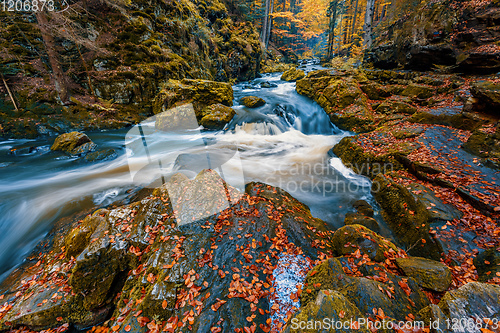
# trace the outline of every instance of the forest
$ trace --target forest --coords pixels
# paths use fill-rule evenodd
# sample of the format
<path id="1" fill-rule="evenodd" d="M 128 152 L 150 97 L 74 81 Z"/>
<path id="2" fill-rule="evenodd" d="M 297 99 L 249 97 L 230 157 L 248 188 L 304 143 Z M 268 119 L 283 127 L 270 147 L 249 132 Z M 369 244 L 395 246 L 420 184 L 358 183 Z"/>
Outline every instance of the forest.
<path id="1" fill-rule="evenodd" d="M 297 333 L 301 332 L 500 333 L 500 0 L 1 0 L 0 7 L 0 332 L 18 333 L 93 332 Z"/>

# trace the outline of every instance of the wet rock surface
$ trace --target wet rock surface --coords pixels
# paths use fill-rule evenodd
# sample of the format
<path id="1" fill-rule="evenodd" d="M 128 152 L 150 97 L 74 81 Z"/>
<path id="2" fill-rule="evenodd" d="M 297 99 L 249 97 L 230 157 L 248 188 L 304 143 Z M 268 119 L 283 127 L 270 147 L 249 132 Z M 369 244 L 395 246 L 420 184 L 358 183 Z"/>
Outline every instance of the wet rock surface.
<path id="1" fill-rule="evenodd" d="M 337 230 L 333 238 L 343 271 L 352 272 L 352 267 L 345 267 L 345 257 L 357 256 L 380 262 L 387 270 L 387 254 L 397 250 L 381 249 L 382 256 L 376 258 L 375 238 L 364 232 L 360 235 L 347 228 L 363 228 L 358 223 L 381 234 L 387 226 L 391 232 L 392 244 L 412 256 L 395 257 L 393 274 L 412 281 L 414 288 L 423 290 L 431 303 L 423 303 L 411 313 L 417 318 L 439 320 L 442 332 L 452 332 L 444 323 L 452 318 L 478 316 L 495 316 L 495 306 L 487 308 L 488 296 L 500 281 L 497 267 L 500 203 L 497 198 L 500 192 L 498 174 L 498 118 L 490 112 L 495 90 L 496 78 L 472 78 L 462 79 L 454 75 L 384 70 L 342 70 L 330 69 L 310 72 L 304 79 L 297 81 L 297 91 L 314 99 L 325 109 L 333 123 L 344 129 L 356 132 L 356 136 L 343 138 L 331 151 L 351 169 L 372 179 L 372 193 L 381 209 L 382 224 L 365 210 L 363 202 L 352 206 L 358 212 L 346 214 L 344 227 Z M 325 276 L 334 276 L 335 283 L 316 280 L 308 275 L 310 297 L 302 293 L 305 303 L 315 300 L 319 289 L 341 291 L 342 272 L 336 274 L 331 268 Z M 317 305 L 302 307 L 302 318 L 323 318 Z M 365 281 L 356 288 L 374 297 L 376 290 Z M 355 275 L 360 278 L 366 276 L 367 268 L 356 266 Z M 385 316 L 389 313 L 388 305 L 379 299 L 379 304 Z M 364 307 L 344 294 L 363 314 Z M 349 113 L 350 108 L 364 111 Z M 480 98 L 479 86 L 485 88 Z M 461 302 L 471 296 L 471 303 Z M 474 281 L 481 281 L 491 283 L 482 285 Z M 468 304 L 478 305 L 475 311 Z"/>
<path id="2" fill-rule="evenodd" d="M 249 108 L 255 108 L 260 107 L 266 104 L 266 101 L 263 99 L 259 97 L 255 96 L 244 96 L 240 101 L 240 103 Z"/>
<path id="3" fill-rule="evenodd" d="M 396 259 L 396 265 L 404 271 L 405 275 L 414 278 L 419 285 L 426 288 L 440 292 L 446 291 L 452 282 L 452 277 L 450 269 L 445 265 L 439 262 L 423 258 L 413 257 L 411 258 L 400 258 Z"/>
<path id="4" fill-rule="evenodd" d="M 167 184 L 153 191 L 153 195 L 135 203 L 109 210 L 100 210 L 80 222 L 63 240 L 64 248 L 46 254 L 43 265 L 34 265 L 34 274 L 27 271 L 25 281 L 29 281 L 26 286 L 12 286 L 8 289 L 25 288 L 21 294 L 11 293 L 2 312 L 2 328 L 25 325 L 34 328 L 57 326 L 60 320 L 75 325 L 93 325 L 114 313 L 107 325 L 121 331 L 149 331 L 153 326 L 172 331 L 190 326 L 195 331 L 210 331 L 211 327 L 221 327 L 222 331 L 249 328 L 264 330 L 268 327 L 269 309 L 268 297 L 272 283 L 270 276 L 280 253 L 300 254 L 316 259 L 320 248 L 325 252 L 332 248 L 328 241 L 330 233 L 324 222 L 311 216 L 308 208 L 277 188 L 258 183 L 248 184 L 246 190 L 230 206 L 220 207 L 216 212 L 186 221 L 178 204 L 189 205 L 192 195 L 207 195 L 207 189 L 222 181 L 212 170 L 198 176 L 205 186 L 187 185 L 192 188 L 180 198 Z M 36 307 L 36 302 L 52 295 L 57 289 L 49 293 L 53 285 L 63 292 L 57 301 L 43 302 L 43 307 Z M 36 322 L 27 314 L 31 307 L 37 308 Z M 61 277 L 45 280 L 48 272 Z M 231 193 L 238 191 L 228 188 Z M 28 312 L 18 312 L 22 308 Z"/>
<path id="5" fill-rule="evenodd" d="M 281 80 L 289 82 L 294 82 L 305 77 L 305 75 L 304 71 L 301 70 L 296 68 L 292 68 L 291 70 L 285 71 L 281 77 Z"/>
<path id="6" fill-rule="evenodd" d="M 94 150 L 96 146 L 90 139 L 86 134 L 78 132 L 72 132 L 70 133 L 62 134 L 55 139 L 54 143 L 51 147 L 51 150 L 56 151 L 62 151 L 68 153 L 72 155 L 81 155 L 89 152 Z"/>

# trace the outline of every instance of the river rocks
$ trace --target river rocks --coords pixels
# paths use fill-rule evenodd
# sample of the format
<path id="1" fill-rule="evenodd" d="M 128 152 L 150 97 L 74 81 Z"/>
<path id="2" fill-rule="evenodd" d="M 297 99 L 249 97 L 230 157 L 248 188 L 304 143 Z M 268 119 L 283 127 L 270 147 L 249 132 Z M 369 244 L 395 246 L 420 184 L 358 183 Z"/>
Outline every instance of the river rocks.
<path id="1" fill-rule="evenodd" d="M 386 259 L 384 253 L 392 249 L 397 253 L 397 247 L 387 240 L 362 225 L 352 224 L 354 225 L 347 225 L 337 230 L 334 234 L 332 239 L 332 243 L 337 253 L 343 255 L 355 252 L 359 249 L 363 254 L 367 254 L 370 259 L 377 261 L 382 261 Z"/>
<path id="2" fill-rule="evenodd" d="M 312 217 L 308 208 L 280 189 L 260 183 L 248 184 L 244 193 L 231 204 L 206 213 L 213 197 L 213 181 L 221 185 L 221 193 L 225 195 L 227 189 L 231 195 L 237 193 L 213 171 L 205 170 L 192 181 L 180 176 L 171 177 L 178 187 L 162 186 L 140 201 L 112 209 L 98 211 L 83 220 L 65 238 L 62 250 L 43 254 L 38 266 L 41 271 L 27 279 L 33 287 L 9 300 L 8 306 L 1 310 L 3 317 L 0 323 L 5 328 L 5 318 L 18 325 L 53 327 L 60 325 L 60 316 L 66 322 L 77 325 L 94 325 L 105 318 L 111 318 L 108 324 L 114 331 L 125 332 L 129 331 L 142 332 L 157 326 L 160 330 L 177 327 L 178 323 L 190 324 L 195 331 L 208 332 L 211 327 L 220 327 L 224 331 L 242 330 L 248 325 L 268 329 L 269 307 L 268 297 L 272 287 L 272 272 L 281 253 L 300 254 L 315 259 L 321 251 L 334 251 L 329 241 L 331 234 L 325 222 Z M 24 314 L 20 317 L 8 309 L 21 309 L 36 311 L 47 309 L 46 315 L 36 323 Z M 205 214 L 182 224 L 177 220 L 189 208 L 194 215 L 198 211 Z M 37 308 L 36 304 L 59 292 L 62 297 Z M 47 283 L 58 285 L 55 289 L 47 289 Z M 245 319 L 255 313 L 252 324 Z M 45 277 L 51 278 L 42 286 Z M 46 276 L 45 270 L 53 272 Z M 185 185 L 188 192 L 182 192 Z"/>
<path id="3" fill-rule="evenodd" d="M 395 275 L 382 266 L 374 263 L 364 263 L 358 262 L 360 266 L 352 265 L 357 261 L 342 257 L 329 259 L 312 269 L 307 275 L 301 295 L 302 310 L 308 313 L 311 303 L 315 303 L 321 293 L 328 295 L 332 291 L 337 292 L 342 295 L 356 307 L 362 314 L 360 318 L 372 316 L 374 309 L 381 309 L 388 320 L 401 320 L 410 312 L 416 313 L 429 305 L 429 301 L 412 278 L 405 278 Z M 359 268 L 357 276 L 347 275 L 344 271 L 350 271 L 355 266 Z M 391 290 L 388 295 L 385 290 Z"/>
<path id="4" fill-rule="evenodd" d="M 71 132 L 60 135 L 56 138 L 53 145 L 51 146 L 51 150 L 58 151 L 62 151 L 68 153 L 72 155 L 83 155 L 94 150 L 95 150 L 96 146 L 90 139 L 88 136 L 83 133 L 77 132 Z"/>
<path id="5" fill-rule="evenodd" d="M 342 332 L 361 332 L 365 333 L 370 332 L 366 326 L 361 327 L 355 324 L 351 325 L 352 322 L 357 322 L 363 316 L 358 308 L 339 292 L 332 290 L 321 290 L 318 294 L 315 301 L 311 301 L 304 307 L 302 307 L 300 312 L 293 316 L 284 332 L 306 332 L 311 333 L 318 332 L 319 327 L 315 322 L 321 322 L 321 332 L 338 332 L 340 328 L 334 326 L 336 322 L 348 323 L 343 326 Z"/>
<path id="6" fill-rule="evenodd" d="M 370 217 L 357 213 L 347 213 L 344 222 L 345 225 L 351 225 L 355 224 L 364 226 L 369 229 L 375 232 L 379 232 L 380 228 L 377 221 L 374 218 Z"/>
<path id="7" fill-rule="evenodd" d="M 339 72 L 331 70 L 320 70 L 311 72 L 303 79 L 297 81 L 296 89 L 298 93 L 312 98 L 322 106 L 330 117 L 331 121 L 339 127 L 343 129 L 361 132 L 367 131 L 372 128 L 374 121 L 374 115 L 367 103 L 367 98 L 358 85 L 358 81 L 366 80 L 362 73 L 356 72 Z"/>
<path id="8" fill-rule="evenodd" d="M 110 292 L 117 276 L 128 268 L 130 253 L 128 253 L 127 243 L 118 237 L 109 237 L 109 227 L 107 221 L 101 221 L 90 237 L 94 241 L 89 244 L 76 259 L 76 263 L 69 280 L 69 284 L 76 293 L 84 294 L 83 307 L 88 310 L 96 309 L 102 307 L 111 295 Z"/>
<path id="9" fill-rule="evenodd" d="M 305 75 L 304 71 L 301 70 L 296 68 L 293 68 L 283 73 L 282 77 L 281 75 L 281 80 L 290 82 L 294 82 L 301 79 L 305 77 Z"/>
<path id="10" fill-rule="evenodd" d="M 438 305 L 444 314 L 454 322 L 459 321 L 463 318 L 497 318 L 500 314 L 500 286 L 476 282 L 470 282 L 465 285 L 455 290 L 449 291 L 442 298 Z M 469 330 L 473 332 L 480 332 L 480 330 Z"/>
<path id="11" fill-rule="evenodd" d="M 84 218 L 79 225 L 75 228 L 66 236 L 65 243 L 65 253 L 67 258 L 75 257 L 79 255 L 87 246 L 90 240 L 91 236 L 97 227 L 102 223 L 104 219 L 101 215 L 108 211 L 103 210 L 99 210 L 90 215 Z"/>
<path id="12" fill-rule="evenodd" d="M 84 157 L 86 161 L 91 162 L 104 161 L 113 159 L 117 157 L 118 156 L 115 150 L 113 149 L 104 149 L 102 150 L 94 151 L 87 154 Z"/>
<path id="13" fill-rule="evenodd" d="M 422 255 L 429 258 L 438 260 L 443 249 L 430 237 L 429 230 L 430 226 L 429 221 L 430 217 L 428 211 L 422 202 L 415 200 L 410 191 L 379 173 L 375 178 L 373 184 L 374 196 L 382 207 L 384 218 L 391 228 L 399 241 L 406 246 L 411 253 Z"/>
<path id="14" fill-rule="evenodd" d="M 435 92 L 434 88 L 419 84 L 411 83 L 413 84 L 408 85 L 406 89 L 401 93 L 404 96 L 413 97 L 411 98 L 425 99 L 429 98 L 433 96 Z"/>
<path id="15" fill-rule="evenodd" d="M 277 84 L 272 83 L 265 81 L 267 82 L 262 82 L 260 85 L 261 88 L 273 88 L 277 87 Z"/>
<path id="16" fill-rule="evenodd" d="M 198 120 L 201 120 L 203 113 L 203 109 L 210 105 L 219 103 L 228 106 L 232 106 L 233 94 L 231 86 L 227 83 L 204 80 L 196 80 L 184 79 L 179 81 L 175 80 L 169 80 L 155 98 L 153 109 L 155 115 L 175 107 L 191 103 Z"/>
<path id="17" fill-rule="evenodd" d="M 397 265 L 404 271 L 405 275 L 414 278 L 419 285 L 426 288 L 440 292 L 446 291 L 452 282 L 452 277 L 450 269 L 445 265 L 439 262 L 423 258 L 413 257 L 408 258 L 397 258 L 396 261 Z"/>
<path id="18" fill-rule="evenodd" d="M 416 112 L 417 110 L 418 109 L 404 102 L 392 101 L 387 100 L 379 105 L 375 110 L 377 113 L 384 114 L 403 113 L 408 114 L 412 114 Z"/>
<path id="19" fill-rule="evenodd" d="M 203 111 L 204 117 L 200 120 L 200 124 L 207 129 L 218 130 L 222 129 L 228 123 L 229 123 L 236 113 L 233 109 L 222 104 L 218 103 L 219 104 L 213 104 L 204 109 Z"/>
<path id="20" fill-rule="evenodd" d="M 191 103 L 167 109 L 156 116 L 155 123 L 155 128 L 162 131 L 179 131 L 198 128 L 198 122 L 196 114 L 193 105 Z"/>
<path id="21" fill-rule="evenodd" d="M 496 20 L 499 14 L 498 6 L 492 2 L 476 6 L 456 7 L 450 11 L 450 5 L 454 6 L 456 2 L 450 3 L 422 2 L 418 3 L 406 3 L 401 7 L 388 9 L 387 17 L 396 17 L 401 10 L 410 14 L 403 19 L 395 20 L 389 25 L 384 24 L 374 27 L 374 45 L 365 52 L 365 62 L 382 69 L 399 68 L 417 69 L 422 71 L 436 69 L 451 71 L 483 73 L 495 73 L 500 69 L 499 52 L 498 46 L 494 42 L 498 36 Z"/>
<path id="22" fill-rule="evenodd" d="M 361 86 L 361 90 L 366 94 L 368 98 L 374 100 L 378 100 L 383 99 L 390 96 L 391 94 L 384 86 L 375 82 L 370 82 L 370 83 L 362 85 Z"/>
<path id="23" fill-rule="evenodd" d="M 103 321 L 109 312 L 110 308 L 104 308 L 94 312 L 85 310 L 81 305 L 81 298 L 77 295 L 70 295 L 58 288 L 57 284 L 47 286 L 35 285 L 26 290 L 28 297 L 24 301 L 16 303 L 2 319 L 2 323 L 0 323 L 0 329 L 4 330 L 10 327 L 27 326 L 37 329 L 43 329 L 57 325 L 58 321 L 72 322 L 76 327 L 83 328 L 95 325 Z M 58 278 L 56 281 L 60 283 L 62 279 Z M 64 295 L 65 293 L 67 297 L 56 297 Z"/>
<path id="24" fill-rule="evenodd" d="M 374 212 L 373 208 L 369 203 L 364 200 L 358 200 L 353 203 L 353 206 L 357 211 L 359 213 L 369 217 L 373 217 L 374 216 Z"/>
<path id="25" fill-rule="evenodd" d="M 262 106 L 266 104 L 266 101 L 261 98 L 254 96 L 246 96 L 241 98 L 240 103 L 247 107 L 252 108 L 257 108 Z"/>
<path id="26" fill-rule="evenodd" d="M 498 113 L 498 109 L 500 108 L 500 83 L 496 83 L 489 81 L 483 80 L 485 81 L 476 81 L 471 84 L 471 93 L 477 100 L 474 106 L 476 109 Z"/>
<path id="27" fill-rule="evenodd" d="M 479 277 L 479 281 L 484 282 L 490 280 L 499 276 L 500 268 L 500 250 L 493 248 L 484 251 L 475 257 L 473 262 L 476 269 Z"/>

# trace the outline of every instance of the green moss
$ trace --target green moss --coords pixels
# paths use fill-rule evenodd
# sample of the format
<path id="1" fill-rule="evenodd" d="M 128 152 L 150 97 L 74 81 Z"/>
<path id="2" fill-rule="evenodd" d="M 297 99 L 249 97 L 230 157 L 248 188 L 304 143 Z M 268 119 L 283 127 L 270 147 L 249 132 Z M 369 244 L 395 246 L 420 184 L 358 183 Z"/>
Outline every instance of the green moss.
<path id="1" fill-rule="evenodd" d="M 472 130 L 476 129 L 482 125 L 485 121 L 478 121 L 477 119 L 473 119 L 466 116 L 461 113 L 454 115 L 436 115 L 421 111 L 418 111 L 409 118 L 408 121 L 416 123 L 427 124 L 435 124 L 449 126 L 459 129 L 466 130 Z"/>
<path id="2" fill-rule="evenodd" d="M 443 251 L 442 247 L 439 243 L 435 242 L 429 233 L 430 227 L 430 216 L 428 210 L 420 201 L 416 201 L 410 192 L 404 187 L 394 182 L 382 174 L 378 174 L 374 179 L 372 186 L 372 192 L 378 202 L 383 210 L 382 215 L 384 219 L 394 233 L 398 240 L 410 253 L 414 253 L 424 257 L 439 260 Z"/>
<path id="3" fill-rule="evenodd" d="M 364 175 L 372 179 L 376 177 L 380 173 L 396 170 L 403 169 L 403 167 L 393 156 L 389 154 L 378 156 L 368 151 L 365 152 L 363 148 L 356 143 L 356 138 L 350 137 L 344 137 L 338 144 L 333 147 L 332 152 L 339 157 L 346 166 L 354 170 L 356 173 Z"/>
<path id="4" fill-rule="evenodd" d="M 76 257 L 86 248 L 89 243 L 91 235 L 95 230 L 99 224 L 103 222 L 104 218 L 100 215 L 107 211 L 101 209 L 88 216 L 75 228 L 66 236 L 65 243 L 65 248 L 66 258 Z"/>
<path id="5" fill-rule="evenodd" d="M 395 253 L 398 251 L 397 247 L 389 241 L 367 228 L 361 225 L 354 224 L 342 227 L 335 232 L 332 239 L 332 243 L 338 254 L 344 255 L 353 253 L 359 249 L 362 254 L 367 254 L 370 259 L 377 261 L 384 261 L 386 258 L 383 252 L 387 252 L 392 249 Z"/>

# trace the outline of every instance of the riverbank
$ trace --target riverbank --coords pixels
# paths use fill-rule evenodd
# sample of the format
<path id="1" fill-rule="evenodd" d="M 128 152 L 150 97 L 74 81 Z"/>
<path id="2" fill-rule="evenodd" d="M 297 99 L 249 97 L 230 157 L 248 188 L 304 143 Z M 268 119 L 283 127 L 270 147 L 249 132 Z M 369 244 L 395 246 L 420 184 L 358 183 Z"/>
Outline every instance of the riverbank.
<path id="1" fill-rule="evenodd" d="M 277 94 L 289 99 L 291 84 L 268 78 L 236 86 L 236 97 L 254 94 L 268 100 L 257 112 L 238 105 L 231 125 L 245 132 L 236 142 L 250 150 L 258 136 L 277 148 L 286 133 L 336 133 L 334 128 L 320 125 L 328 121 L 360 134 L 341 139 L 331 150 L 347 167 L 373 180 L 371 191 L 381 209 L 359 199 L 363 191 L 351 198 L 348 191 L 325 206 L 338 205 L 331 211 L 345 212 L 339 216 L 326 214 L 313 192 L 303 196 L 314 212 L 278 187 L 253 181 L 240 190 L 230 186 L 213 171 L 203 171 L 193 180 L 173 177 L 172 183 L 146 192 L 131 203 L 98 210 L 53 230 L 48 250 L 33 254 L 25 264 L 3 283 L 5 301 L 1 313 L 3 329 L 27 326 L 36 330 L 51 327 L 55 330 L 90 329 L 94 332 L 205 331 L 265 332 L 282 330 L 287 321 L 286 331 L 312 331 L 299 325 L 312 320 L 354 321 L 363 332 L 376 323 L 442 323 L 458 320 L 465 315 L 495 319 L 499 293 L 498 188 L 495 149 L 497 119 L 471 98 L 460 99 L 474 83 L 456 76 L 386 71 L 338 71 L 329 69 L 311 72 L 297 83 L 297 91 L 318 101 L 327 113 L 312 114 L 318 122 L 314 126 L 300 101 L 296 108 L 273 105 L 272 95 Z M 226 194 L 225 185 L 237 202 L 228 206 L 221 206 L 217 213 L 187 224 L 181 223 L 177 214 L 180 206 L 192 210 L 188 197 L 196 198 L 197 206 L 188 216 L 214 209 L 211 205 Z M 306 268 L 296 272 L 303 278 L 292 282 L 294 289 L 283 294 L 279 274 L 297 268 L 286 258 L 297 258 Z M 183 198 L 172 195 L 172 188 L 182 188 L 191 194 Z M 298 177 L 289 171 L 291 179 L 280 173 L 282 188 Z M 385 239 L 378 234 L 386 227 L 390 232 Z M 495 331 L 492 323 L 483 321 L 485 328 Z M 278 301 L 285 295 L 291 302 Z M 206 186 L 213 189 L 207 198 Z M 491 148 L 476 147 L 491 143 Z M 320 214 L 324 220 L 313 217 Z"/>

